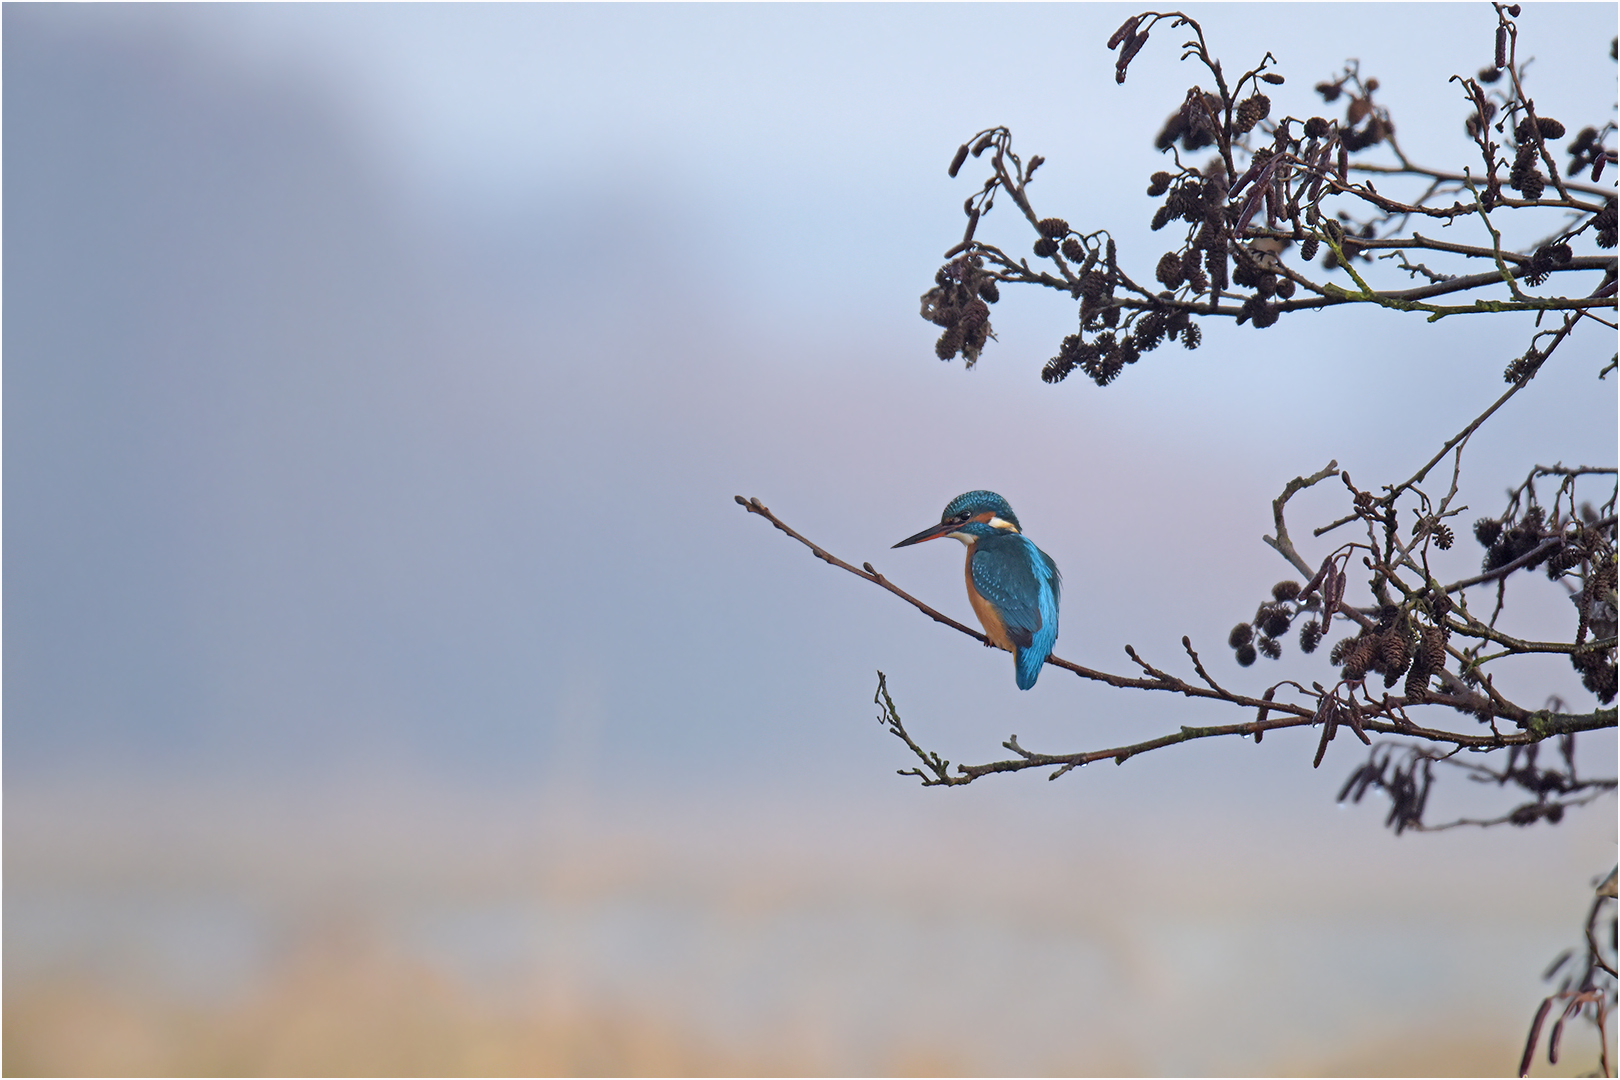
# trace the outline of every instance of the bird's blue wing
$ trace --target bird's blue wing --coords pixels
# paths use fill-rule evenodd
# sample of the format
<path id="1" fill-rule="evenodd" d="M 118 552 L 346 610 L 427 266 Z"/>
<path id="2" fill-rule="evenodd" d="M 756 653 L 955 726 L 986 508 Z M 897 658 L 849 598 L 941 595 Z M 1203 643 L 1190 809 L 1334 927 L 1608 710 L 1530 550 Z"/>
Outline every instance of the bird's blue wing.
<path id="1" fill-rule="evenodd" d="M 1032 687 L 1055 643 L 1058 627 L 1058 602 L 1061 579 L 1054 562 L 1021 534 L 985 538 L 976 544 L 969 568 L 977 591 L 995 606 L 1014 645 L 1017 683 L 1021 690 Z"/>
<path id="2" fill-rule="evenodd" d="M 1027 646 L 1042 623 L 1039 605 L 1039 584 L 1031 554 L 1032 547 L 1017 534 L 982 538 L 975 546 L 969 565 L 975 589 L 994 606 L 1004 622 L 1007 634 L 1016 645 Z"/>
<path id="3" fill-rule="evenodd" d="M 1016 653 L 1017 681 L 1020 689 L 1028 689 L 1034 685 L 1045 662 L 1055 646 L 1059 628 L 1058 611 L 1061 588 L 1061 575 L 1052 559 L 1030 543 L 1030 547 L 1039 560 L 1036 571 L 1039 582 L 1038 607 L 1042 615 L 1041 627 L 1033 633 L 1030 646 Z"/>

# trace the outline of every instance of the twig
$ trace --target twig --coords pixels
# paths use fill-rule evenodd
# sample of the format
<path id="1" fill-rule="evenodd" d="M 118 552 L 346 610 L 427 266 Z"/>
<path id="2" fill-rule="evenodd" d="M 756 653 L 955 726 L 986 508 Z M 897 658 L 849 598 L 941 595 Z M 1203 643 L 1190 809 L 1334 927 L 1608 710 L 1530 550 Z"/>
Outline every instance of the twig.
<path id="1" fill-rule="evenodd" d="M 912 769 L 926 784 L 963 783 L 991 773 L 1019 771 L 1034 767 L 1060 767 L 1053 777 L 1090 762 L 1110 757 L 1120 764 L 1139 753 L 1194 740 L 1231 735 L 1253 735 L 1272 730 L 1313 725 L 1319 718 L 1320 703 L 1309 705 L 1233 693 L 1213 683 L 1185 637 L 1183 643 L 1207 686 L 1197 686 L 1148 664 L 1127 644 L 1126 654 L 1149 674 L 1149 678 L 1135 678 L 1090 669 L 1053 656 L 1046 663 L 1115 687 L 1171 692 L 1188 697 L 1221 700 L 1245 709 L 1265 710 L 1268 719 L 1205 727 L 1183 726 L 1178 732 L 1111 749 L 1056 755 L 1017 750 L 1019 758 L 978 765 L 957 765 L 957 774 L 945 781 L 939 771 L 949 763 L 917 747 L 905 733 L 889 699 L 883 720 L 934 773 L 933 779 Z M 1482 735 L 1427 728 L 1412 723 L 1396 711 L 1420 704 L 1464 706 L 1469 703 L 1446 695 L 1427 693 L 1419 699 L 1388 697 L 1357 718 L 1360 729 L 1480 750 L 1532 744 L 1555 735 L 1617 726 L 1615 709 L 1599 710 L 1591 714 L 1525 713 L 1525 727 L 1520 731 Z M 781 521 L 759 500 L 736 496 L 737 503 L 809 548 L 817 558 L 882 587 L 936 620 L 982 642 L 985 636 L 943 615 L 886 580 L 868 563 L 859 569 L 824 550 Z M 1513 706 L 1509 705 L 1500 712 L 1507 716 Z"/>
<path id="2" fill-rule="evenodd" d="M 949 773 L 950 762 L 936 753 L 923 750 L 906 731 L 887 687 L 885 674 L 879 669 L 877 691 L 874 697 L 874 703 L 880 706 L 879 722 L 885 724 L 922 762 L 933 777 L 916 768 L 896 771 L 900 775 L 916 775 L 925 786 L 964 784 L 970 781 L 952 777 Z"/>

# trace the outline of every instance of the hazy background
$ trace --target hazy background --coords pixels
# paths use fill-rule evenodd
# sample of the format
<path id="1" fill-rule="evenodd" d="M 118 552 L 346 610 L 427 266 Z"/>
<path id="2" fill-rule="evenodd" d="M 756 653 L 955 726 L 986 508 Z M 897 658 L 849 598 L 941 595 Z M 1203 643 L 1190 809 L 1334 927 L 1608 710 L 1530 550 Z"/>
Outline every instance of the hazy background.
<path id="1" fill-rule="evenodd" d="M 1592 882 L 1616 857 L 1612 800 L 1553 828 L 1391 837 L 1380 804 L 1333 804 L 1361 748 L 1342 737 L 1313 772 L 1314 733 L 1175 749 L 1046 781 L 1036 773 L 922 791 L 870 702 L 881 667 L 914 736 L 956 762 L 1000 758 L 1005 737 L 1052 752 L 1104 747 L 1231 715 L 1174 698 L 1115 693 L 1049 669 L 1032 693 L 1015 691 L 1010 662 L 821 562 L 731 501 L 755 495 L 820 544 L 966 619 L 957 545 L 888 551 L 969 487 L 1001 491 L 1066 575 L 1060 656 L 1125 672 L 1124 643 L 1177 672 L 1188 633 L 1217 677 L 1250 693 L 1285 674 L 1321 678 L 1322 659 L 1237 668 L 1224 637 L 1289 570 L 1260 540 L 1281 485 L 1336 458 L 1364 487 L 1403 479 L 1501 391 L 1500 369 L 1526 346 L 1529 320 L 1423 321 L 1361 311 L 1294 317 L 1269 330 L 1209 325 L 1202 350 L 1159 349 L 1106 390 L 1036 377 L 1075 317 L 1063 298 L 1004 289 L 993 343 L 975 372 L 939 363 L 917 308 L 982 171 L 944 175 L 957 143 L 996 122 L 1048 161 L 1031 190 L 1041 211 L 1111 232 L 1144 278 L 1165 241 L 1147 231 L 1153 134 L 1199 73 L 1177 62 L 1179 34 L 1159 30 L 1119 88 L 1103 41 L 1132 9 L 1110 6 L 10 6 L 4 7 L 5 1072 L 1508 1072 L 1556 952 L 1578 942 Z M 1232 72 L 1273 51 L 1290 82 L 1272 91 L 1273 115 L 1324 111 L 1308 87 L 1360 56 L 1413 156 L 1440 165 L 1468 162 L 1456 75 L 1490 61 L 1494 22 L 1487 6 L 1192 8 Z M 1536 464 L 1614 463 L 1613 335 L 1579 333 L 1467 451 L 1464 498 L 1484 515 Z M 1527 5 L 1521 23 L 1537 109 L 1576 130 L 1614 115 L 1613 5 Z M 1554 587 L 1514 582 L 1515 629 L 1566 634 L 1571 610 Z M 1593 704 L 1566 663 L 1512 675 L 1525 699 Z M 1296 537 L 1340 513 L 1343 493 L 1328 485 L 1295 501 Z M 1449 776 L 1434 813 L 1506 808 Z M 1596 1040 L 1580 1029 L 1566 1040 L 1564 1071 L 1595 1068 Z M 1009 203 L 979 234 L 1021 251 Z M 1583 742 L 1591 771 L 1613 769 L 1613 734 Z M 1465 577 L 1480 551 L 1462 538 L 1440 572 Z"/>

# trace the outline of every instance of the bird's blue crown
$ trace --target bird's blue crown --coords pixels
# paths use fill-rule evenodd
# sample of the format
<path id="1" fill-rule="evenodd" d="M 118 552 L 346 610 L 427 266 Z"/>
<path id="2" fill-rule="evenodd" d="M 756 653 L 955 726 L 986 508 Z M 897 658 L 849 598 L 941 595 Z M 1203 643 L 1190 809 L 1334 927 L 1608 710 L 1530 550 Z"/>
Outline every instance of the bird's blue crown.
<path id="1" fill-rule="evenodd" d="M 988 512 L 1001 519 L 1010 523 L 1021 532 L 1021 526 L 1007 501 L 997 493 L 986 490 L 973 490 L 957 496 L 947 506 L 941 516 L 941 522 L 947 521 L 960 515 L 974 516 Z"/>

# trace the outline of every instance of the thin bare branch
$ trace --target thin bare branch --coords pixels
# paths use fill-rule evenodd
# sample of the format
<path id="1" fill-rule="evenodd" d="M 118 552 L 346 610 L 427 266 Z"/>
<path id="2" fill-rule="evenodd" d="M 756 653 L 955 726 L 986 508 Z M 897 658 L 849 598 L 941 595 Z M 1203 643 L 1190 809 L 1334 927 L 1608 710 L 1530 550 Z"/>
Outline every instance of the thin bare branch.
<path id="1" fill-rule="evenodd" d="M 1204 727 L 1183 726 L 1178 732 L 1121 747 L 1065 754 L 1021 752 L 1018 758 L 978 765 L 958 765 L 953 781 L 1038 767 L 1059 767 L 1062 771 L 1109 757 L 1120 763 L 1140 753 L 1185 742 L 1228 735 L 1257 735 L 1265 731 L 1314 725 L 1321 719 L 1320 702 L 1305 704 L 1229 692 L 1214 682 L 1203 668 L 1186 637 L 1182 642 L 1205 686 L 1195 685 L 1145 662 L 1130 645 L 1125 646 L 1128 656 L 1148 673 L 1148 678 L 1136 678 L 1090 669 L 1053 656 L 1046 663 L 1115 687 L 1170 692 L 1193 698 L 1216 700 L 1266 713 L 1267 719 Z M 1569 714 L 1546 711 L 1531 714 L 1502 701 L 1504 715 L 1517 710 L 1524 726 L 1518 731 L 1485 735 L 1422 727 L 1406 719 L 1401 711 L 1416 705 L 1440 705 L 1474 710 L 1482 704 L 1456 695 L 1425 693 L 1417 698 L 1387 697 L 1373 705 L 1373 712 L 1357 712 L 1356 726 L 1367 731 L 1480 750 L 1529 745 L 1557 735 L 1617 726 L 1615 709 L 1601 710 L 1588 714 Z M 737 503 L 809 548 L 816 557 L 886 589 L 933 619 L 982 642 L 986 640 L 982 634 L 943 615 L 886 580 L 867 562 L 861 569 L 831 554 L 780 520 L 759 500 L 736 496 Z M 893 729 L 899 721 L 889 701 L 885 719 Z M 927 762 L 932 761 L 904 735 L 908 745 Z M 936 774 L 933 779 L 923 776 L 925 784 L 943 783 Z"/>

